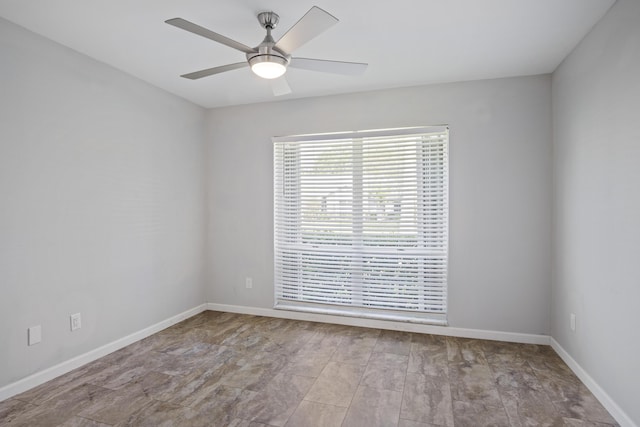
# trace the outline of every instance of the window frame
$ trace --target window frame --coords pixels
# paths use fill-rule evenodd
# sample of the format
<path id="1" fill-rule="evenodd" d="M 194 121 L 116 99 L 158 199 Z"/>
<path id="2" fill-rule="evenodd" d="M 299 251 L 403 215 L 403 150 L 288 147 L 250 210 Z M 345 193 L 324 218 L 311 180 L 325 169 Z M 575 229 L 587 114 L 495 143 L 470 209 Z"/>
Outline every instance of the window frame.
<path id="1" fill-rule="evenodd" d="M 274 308 L 325 314 L 333 314 L 387 320 L 394 320 L 442 325 L 447 325 L 448 286 L 447 279 L 448 274 L 449 176 L 449 129 L 447 125 L 435 126 L 321 134 L 299 135 L 272 138 L 274 147 Z M 443 161 L 442 170 L 443 215 L 444 249 L 444 267 L 442 311 L 415 311 L 404 309 L 396 310 L 388 308 L 369 308 L 356 305 L 338 305 L 281 298 L 282 287 L 279 281 L 278 257 L 282 255 L 282 237 L 288 235 L 279 228 L 278 222 L 282 214 L 279 199 L 285 198 L 283 181 L 285 165 L 291 166 L 288 177 L 294 180 L 293 192 L 298 192 L 298 199 L 285 199 L 291 203 L 299 203 L 293 209 L 300 213 L 300 187 L 301 183 L 300 166 L 300 154 L 290 153 L 280 155 L 276 150 L 286 144 L 316 143 L 321 141 L 353 140 L 354 156 L 357 156 L 358 146 L 362 156 L 362 141 L 375 138 L 395 138 L 431 135 L 446 135 L 442 140 Z M 422 154 L 416 156 L 416 164 L 417 172 L 416 183 L 418 190 L 417 199 L 425 195 L 425 186 L 418 183 L 424 178 L 419 174 L 427 169 L 419 163 L 430 157 Z M 362 209 L 363 199 L 353 204 L 354 216 L 363 215 Z M 354 173 L 354 185 L 362 184 L 364 178 Z M 364 197 L 362 188 L 353 187 L 351 193 Z M 302 234 L 299 228 L 289 237 L 299 239 Z M 352 287 L 362 295 L 362 289 L 357 289 L 357 277 Z M 415 215 L 426 215 L 426 208 L 417 211 Z M 424 236 L 423 230 L 418 230 L 417 237 Z M 303 214 L 298 213 L 298 228 Z M 361 159 L 350 163 L 363 165 Z M 424 149 L 424 145 L 416 144 L 416 149 Z M 425 220 L 416 220 L 418 228 Z M 362 230 L 355 229 L 356 233 L 362 235 Z M 418 203 L 425 202 L 419 199 Z M 353 250 L 349 253 L 358 253 Z"/>

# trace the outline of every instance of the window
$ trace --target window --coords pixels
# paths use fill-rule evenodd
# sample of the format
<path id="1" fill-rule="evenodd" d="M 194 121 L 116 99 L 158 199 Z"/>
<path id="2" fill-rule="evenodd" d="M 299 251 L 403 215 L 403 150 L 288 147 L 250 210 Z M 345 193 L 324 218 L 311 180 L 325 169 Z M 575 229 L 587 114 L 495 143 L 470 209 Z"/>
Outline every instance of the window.
<path id="1" fill-rule="evenodd" d="M 308 135 L 274 138 L 274 191 L 275 307 L 324 313 L 334 313 L 386 319 L 398 319 L 442 324 L 446 322 L 448 219 L 448 127 L 427 127 L 337 134 Z"/>

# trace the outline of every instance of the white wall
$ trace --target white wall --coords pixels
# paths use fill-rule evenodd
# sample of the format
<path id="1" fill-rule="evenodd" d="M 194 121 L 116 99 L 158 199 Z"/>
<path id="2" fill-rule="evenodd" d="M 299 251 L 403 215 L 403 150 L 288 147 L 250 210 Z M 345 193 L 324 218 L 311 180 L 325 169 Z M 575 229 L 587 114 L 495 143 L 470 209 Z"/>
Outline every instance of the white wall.
<path id="1" fill-rule="evenodd" d="M 640 424 L 640 370 L 638 366 L 640 350 L 640 164 L 640 3 L 636 0 L 618 0 L 609 12 L 572 53 L 553 75 L 554 167 L 554 228 L 555 242 L 552 335 L 639 426 Z M 577 315 L 576 331 L 572 333 L 569 327 L 570 312 Z"/>
<path id="2" fill-rule="evenodd" d="M 209 273 L 208 301 L 215 303 L 267 308 L 273 305 L 273 185 L 271 137 L 294 134 L 442 124 L 450 124 L 450 237 L 449 324 L 456 327 L 525 333 L 547 334 L 549 330 L 551 243 L 551 151 L 550 76 L 536 76 L 399 89 L 216 109 L 208 112 L 209 220 L 207 265 Z M 245 276 L 253 277 L 253 290 L 245 289 Z"/>
<path id="3" fill-rule="evenodd" d="M 204 212 L 204 110 L 131 77 L 0 19 L 0 387 L 144 328 L 204 302 L 203 255 L 205 221 Z M 42 324 L 43 342 L 27 347 L 27 327 Z M 69 314 L 82 312 L 82 328 L 72 334 L 69 329 Z"/>

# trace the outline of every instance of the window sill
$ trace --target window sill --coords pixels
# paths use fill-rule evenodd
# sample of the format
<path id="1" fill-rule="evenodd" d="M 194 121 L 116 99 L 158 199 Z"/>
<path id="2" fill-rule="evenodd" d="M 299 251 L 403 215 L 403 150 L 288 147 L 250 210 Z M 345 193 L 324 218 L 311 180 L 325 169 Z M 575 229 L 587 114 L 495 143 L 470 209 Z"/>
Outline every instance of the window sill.
<path id="1" fill-rule="evenodd" d="M 339 316 L 400 322 L 407 323 L 424 324 L 442 326 L 447 326 L 448 324 L 445 314 L 404 312 L 395 311 L 387 313 L 378 311 L 347 307 L 327 306 L 303 303 L 278 302 L 274 305 L 274 309 L 292 311 Z"/>

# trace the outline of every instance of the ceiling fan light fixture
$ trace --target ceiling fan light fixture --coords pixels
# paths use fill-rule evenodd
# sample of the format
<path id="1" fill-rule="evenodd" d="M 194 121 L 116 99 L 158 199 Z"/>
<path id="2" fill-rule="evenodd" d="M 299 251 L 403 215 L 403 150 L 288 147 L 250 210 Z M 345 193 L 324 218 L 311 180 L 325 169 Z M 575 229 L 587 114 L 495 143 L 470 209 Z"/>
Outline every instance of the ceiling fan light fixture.
<path id="1" fill-rule="evenodd" d="M 174 18 L 164 21 L 168 24 L 242 52 L 246 54 L 246 62 L 239 62 L 205 69 L 182 75 L 181 77 L 193 80 L 249 66 L 256 75 L 265 79 L 277 79 L 285 74 L 289 65 L 294 68 L 348 75 L 362 74 L 368 65 L 364 63 L 360 63 L 304 58 L 292 58 L 291 53 L 317 36 L 338 22 L 336 18 L 317 6 L 313 6 L 309 11 L 292 26 L 285 33 L 279 40 L 275 41 L 271 34 L 279 22 L 279 16 L 272 11 L 262 12 L 257 15 L 258 21 L 266 32 L 263 40 L 257 47 L 250 47 L 241 43 L 181 18 Z M 271 85 L 275 96 L 292 92 L 284 78 Z"/>
<path id="2" fill-rule="evenodd" d="M 288 61 L 284 58 L 280 56 L 267 54 L 268 55 L 258 55 L 249 59 L 249 63 L 253 72 L 260 77 L 266 79 L 274 79 L 280 77 L 286 72 Z"/>

